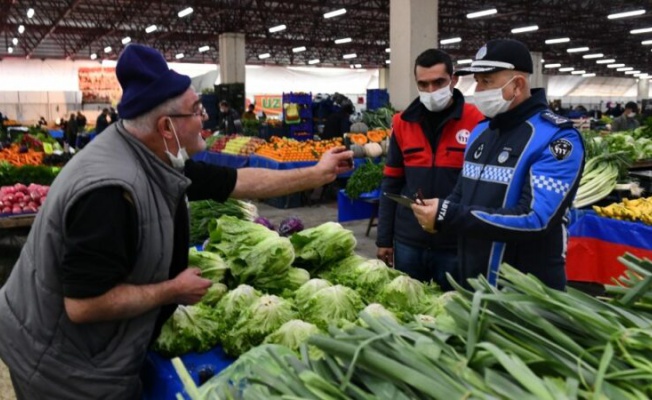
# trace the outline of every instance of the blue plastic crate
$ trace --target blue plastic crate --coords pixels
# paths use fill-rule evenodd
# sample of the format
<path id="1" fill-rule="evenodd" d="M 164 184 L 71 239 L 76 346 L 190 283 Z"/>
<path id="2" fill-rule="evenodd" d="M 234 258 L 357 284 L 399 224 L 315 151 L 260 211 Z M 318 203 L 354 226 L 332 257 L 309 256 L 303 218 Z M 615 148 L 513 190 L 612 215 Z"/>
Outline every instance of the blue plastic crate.
<path id="1" fill-rule="evenodd" d="M 282 98 L 284 103 L 291 103 L 307 105 L 312 105 L 312 93 L 298 93 L 290 92 L 288 93 L 283 93 Z"/>
<path id="2" fill-rule="evenodd" d="M 378 191 L 378 196 L 374 197 L 370 195 L 366 196 L 361 196 L 361 199 L 352 200 L 346 195 L 344 189 L 343 189 L 338 192 L 338 222 L 343 222 L 362 219 L 368 219 L 372 217 L 377 217 L 378 209 L 377 203 L 380 191 Z"/>
<path id="3" fill-rule="evenodd" d="M 367 89 L 366 106 L 367 110 L 375 110 L 381 107 L 386 106 L 389 102 L 389 94 L 387 89 Z"/>
<path id="4" fill-rule="evenodd" d="M 141 376 L 143 383 L 143 393 L 142 400 L 177 400 L 176 393 L 180 393 L 184 399 L 190 399 L 187 395 L 170 359 L 165 358 L 154 352 L 149 352 Z M 199 386 L 203 381 L 200 376 L 205 379 L 217 374 L 233 363 L 235 359 L 225 354 L 220 345 L 204 353 L 190 353 L 180 357 L 193 380 Z"/>

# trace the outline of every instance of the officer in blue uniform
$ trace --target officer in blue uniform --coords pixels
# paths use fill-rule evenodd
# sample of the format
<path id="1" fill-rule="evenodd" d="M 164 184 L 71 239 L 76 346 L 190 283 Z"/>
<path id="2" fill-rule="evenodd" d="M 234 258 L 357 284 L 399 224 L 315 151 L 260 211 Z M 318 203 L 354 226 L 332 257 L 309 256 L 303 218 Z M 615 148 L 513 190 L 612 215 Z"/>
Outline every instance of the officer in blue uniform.
<path id="1" fill-rule="evenodd" d="M 584 151 L 581 136 L 568 119 L 553 113 L 550 109 L 543 89 L 530 89 L 529 78 L 534 69 L 529 51 L 524 44 L 515 40 L 501 39 L 488 41 L 478 52 L 471 66 L 457 71 L 457 75 L 473 74 L 477 84 L 474 96 L 475 105 L 487 118 L 473 129 L 464 156 L 463 171 L 452 194 L 445 199 L 428 199 L 425 205 L 412 205 L 415 216 L 425 231 L 455 232 L 458 236 L 461 283 L 468 286 L 467 279 L 483 275 L 496 286 L 501 263 L 507 263 L 526 273 L 531 273 L 552 288 L 563 290 L 566 284 L 565 265 L 567 214 L 578 187 L 584 163 Z"/>

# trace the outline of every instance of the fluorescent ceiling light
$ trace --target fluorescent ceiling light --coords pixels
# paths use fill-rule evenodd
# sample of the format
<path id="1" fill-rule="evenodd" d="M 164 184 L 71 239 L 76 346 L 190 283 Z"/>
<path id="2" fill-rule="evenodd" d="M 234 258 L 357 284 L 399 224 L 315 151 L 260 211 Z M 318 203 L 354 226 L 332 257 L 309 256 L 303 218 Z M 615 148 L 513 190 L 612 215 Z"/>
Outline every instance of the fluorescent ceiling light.
<path id="1" fill-rule="evenodd" d="M 353 40 L 349 37 L 345 38 L 336 39 L 335 42 L 334 40 L 335 44 L 342 44 L 351 42 Z"/>
<path id="2" fill-rule="evenodd" d="M 343 59 L 352 59 L 357 57 L 357 54 L 355 53 L 349 53 L 351 54 L 347 54 L 343 55 Z"/>
<path id="3" fill-rule="evenodd" d="M 483 11 L 473 12 L 468 14 L 465 16 L 469 19 L 477 18 L 495 14 L 497 13 L 497 9 L 488 9 Z"/>
<path id="4" fill-rule="evenodd" d="M 13 46 L 12 48 L 11 46 L 7 48 L 8 53 L 11 54 L 13 53 Z"/>
<path id="5" fill-rule="evenodd" d="M 27 12 L 27 16 L 28 18 L 32 18 L 34 16 L 35 12 L 33 8 L 29 8 Z"/>
<path id="6" fill-rule="evenodd" d="M 593 53 L 595 54 L 591 54 L 583 55 L 584 60 L 585 59 L 593 59 L 605 57 L 603 53 Z"/>
<path id="7" fill-rule="evenodd" d="M 23 25 L 19 25 L 18 30 L 19 34 L 25 33 L 24 32 L 25 30 L 25 26 Z"/>
<path id="8" fill-rule="evenodd" d="M 90 59 L 93 60 L 97 59 L 97 55 L 96 53 L 92 53 L 90 56 Z"/>
<path id="9" fill-rule="evenodd" d="M 625 64 L 623 63 L 613 63 L 615 64 L 611 64 L 607 65 L 607 68 L 616 68 L 625 67 Z"/>
<path id="10" fill-rule="evenodd" d="M 387 59 L 389 60 L 385 60 L 386 65 L 387 64 L 391 64 L 391 60 Z"/>
<path id="11" fill-rule="evenodd" d="M 111 46 L 108 46 L 104 48 L 104 52 L 106 53 L 110 53 L 112 50 Z"/>
<path id="12" fill-rule="evenodd" d="M 539 61 L 542 63 L 546 62 L 545 61 L 543 58 Z"/>
<path id="13" fill-rule="evenodd" d="M 189 15 L 193 13 L 193 11 L 194 11 L 192 7 L 188 7 L 178 12 L 178 17 L 181 18 L 182 18 Z"/>
<path id="14" fill-rule="evenodd" d="M 645 40 L 640 43 L 643 45 L 652 45 L 652 40 Z"/>
<path id="15" fill-rule="evenodd" d="M 311 59 L 313 60 L 309 60 L 308 63 L 310 65 L 318 64 L 321 61 L 318 59 Z"/>
<path id="16" fill-rule="evenodd" d="M 360 68 L 363 66 L 360 64 L 354 64 L 354 68 Z"/>
<path id="17" fill-rule="evenodd" d="M 271 54 L 269 53 L 265 53 L 258 55 L 258 58 L 261 59 L 266 59 L 271 57 Z"/>
<path id="18" fill-rule="evenodd" d="M 278 32 L 287 29 L 287 26 L 283 24 L 269 28 L 269 32 L 272 33 Z"/>
<path id="19" fill-rule="evenodd" d="M 635 10 L 631 11 L 616 13 L 608 15 L 607 19 L 614 19 L 623 18 L 640 15 L 645 14 L 646 11 L 643 9 L 638 9 L 640 10 Z"/>
<path id="20" fill-rule="evenodd" d="M 129 43 L 130 41 L 131 43 L 131 39 L 128 35 L 127 37 L 123 38 L 121 41 L 123 45 L 125 45 Z"/>
<path id="21" fill-rule="evenodd" d="M 648 73 L 640 73 L 639 74 L 635 74 L 633 75 L 640 78 L 644 78 L 648 77 Z"/>
<path id="22" fill-rule="evenodd" d="M 473 62 L 473 60 L 471 59 L 462 59 L 457 61 L 457 64 L 469 64 Z"/>
<path id="23" fill-rule="evenodd" d="M 12 39 L 12 43 L 15 47 L 18 43 L 18 39 L 17 38 L 14 38 Z"/>
<path id="24" fill-rule="evenodd" d="M 544 40 L 546 44 L 550 44 L 565 43 L 570 41 L 570 38 L 566 37 L 562 38 L 557 38 Z"/>
<path id="25" fill-rule="evenodd" d="M 532 26 L 528 26 L 516 28 L 514 28 L 510 31 L 515 34 L 519 33 L 523 33 L 533 31 L 535 31 L 539 29 L 538 25 L 530 25 Z"/>
<path id="26" fill-rule="evenodd" d="M 633 67 L 624 67 L 620 68 L 617 68 L 617 71 L 620 72 L 633 70 Z"/>
<path id="27" fill-rule="evenodd" d="M 545 64 L 544 67 L 547 68 L 557 68 L 561 67 L 561 64 L 559 63 L 553 63 L 549 64 Z"/>
<path id="28" fill-rule="evenodd" d="M 575 71 L 571 71 L 571 74 L 577 75 L 581 74 L 585 74 L 587 72 L 584 70 L 579 70 Z"/>
<path id="29" fill-rule="evenodd" d="M 570 53 L 580 52 L 584 52 L 589 50 L 589 47 L 578 47 L 576 48 L 571 48 L 567 49 L 567 52 Z"/>
<path id="30" fill-rule="evenodd" d="M 613 59 L 603 59 L 599 60 L 596 60 L 596 63 L 599 64 L 608 64 L 613 63 L 617 60 Z"/>
<path id="31" fill-rule="evenodd" d="M 585 77 L 594 77 L 597 75 L 594 73 L 586 73 L 581 76 Z"/>
<path id="32" fill-rule="evenodd" d="M 631 70 L 623 72 L 627 75 L 630 75 L 637 74 L 641 72 L 640 70 Z"/>
<path id="33" fill-rule="evenodd" d="M 343 15 L 346 13 L 346 9 L 342 8 L 342 9 L 335 10 L 330 12 L 324 13 L 323 16 L 325 19 L 332 18 L 338 16 Z"/>
<path id="34" fill-rule="evenodd" d="M 451 44 L 460 42 L 463 40 L 459 37 L 456 37 L 452 38 L 440 40 L 440 44 L 444 45 L 445 44 Z"/>
<path id="35" fill-rule="evenodd" d="M 146 33 L 151 33 L 157 30 L 157 26 L 153 24 L 149 26 L 145 29 Z"/>
<path id="36" fill-rule="evenodd" d="M 208 51 L 211 48 L 207 45 L 204 46 L 200 47 L 199 46 L 198 51 L 201 53 Z"/>
<path id="37" fill-rule="evenodd" d="M 297 53 L 302 52 L 307 50 L 305 46 L 299 46 L 301 47 L 296 47 L 292 49 L 293 54 L 294 53 Z"/>
<path id="38" fill-rule="evenodd" d="M 386 53 L 390 53 L 391 52 L 391 48 L 386 48 L 385 51 Z"/>
<path id="39" fill-rule="evenodd" d="M 177 59 L 181 59 L 184 58 L 184 54 L 183 53 L 179 53 L 175 55 L 176 60 Z"/>
<path id="40" fill-rule="evenodd" d="M 631 34 L 635 34 L 646 33 L 652 32 L 652 27 L 648 27 L 648 28 L 635 29 L 630 31 Z"/>
<path id="41" fill-rule="evenodd" d="M 559 71 L 562 72 L 566 72 L 573 71 L 574 69 L 574 67 L 563 67 L 565 68 L 560 68 Z"/>

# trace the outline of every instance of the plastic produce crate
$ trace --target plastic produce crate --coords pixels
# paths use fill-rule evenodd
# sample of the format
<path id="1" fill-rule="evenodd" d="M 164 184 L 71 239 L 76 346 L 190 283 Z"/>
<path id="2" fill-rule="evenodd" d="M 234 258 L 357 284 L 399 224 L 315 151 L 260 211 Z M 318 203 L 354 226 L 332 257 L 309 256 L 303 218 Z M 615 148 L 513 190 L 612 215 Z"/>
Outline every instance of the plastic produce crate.
<path id="1" fill-rule="evenodd" d="M 371 111 L 386 106 L 389 102 L 389 94 L 387 89 L 367 89 L 366 108 Z"/>
<path id="2" fill-rule="evenodd" d="M 379 190 L 368 194 L 363 194 L 360 199 L 353 200 L 346 195 L 344 189 L 343 189 L 338 192 L 338 222 L 343 222 L 362 219 L 368 219 L 372 217 L 377 217 L 378 209 L 377 204 L 373 204 L 379 198 L 380 192 Z"/>
<path id="3" fill-rule="evenodd" d="M 186 393 L 180 380 L 170 360 L 154 352 L 149 352 L 141 376 L 143 383 L 143 393 L 142 400 L 177 400 L 176 394 L 181 393 L 183 399 L 191 399 Z M 180 357 L 193 380 L 198 386 L 202 384 L 211 377 L 216 375 L 235 361 L 235 359 L 225 354 L 220 346 L 218 346 L 204 353 L 190 353 Z"/>

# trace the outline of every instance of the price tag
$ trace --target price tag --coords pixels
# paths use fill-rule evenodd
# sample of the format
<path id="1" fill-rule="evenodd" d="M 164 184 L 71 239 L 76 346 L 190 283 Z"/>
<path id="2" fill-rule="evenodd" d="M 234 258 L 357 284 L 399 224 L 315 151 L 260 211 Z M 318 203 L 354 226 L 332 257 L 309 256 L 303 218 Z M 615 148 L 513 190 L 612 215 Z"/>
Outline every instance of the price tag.
<path id="1" fill-rule="evenodd" d="M 52 144 L 50 143 L 43 143 L 43 150 L 45 154 L 52 154 L 54 150 Z"/>

